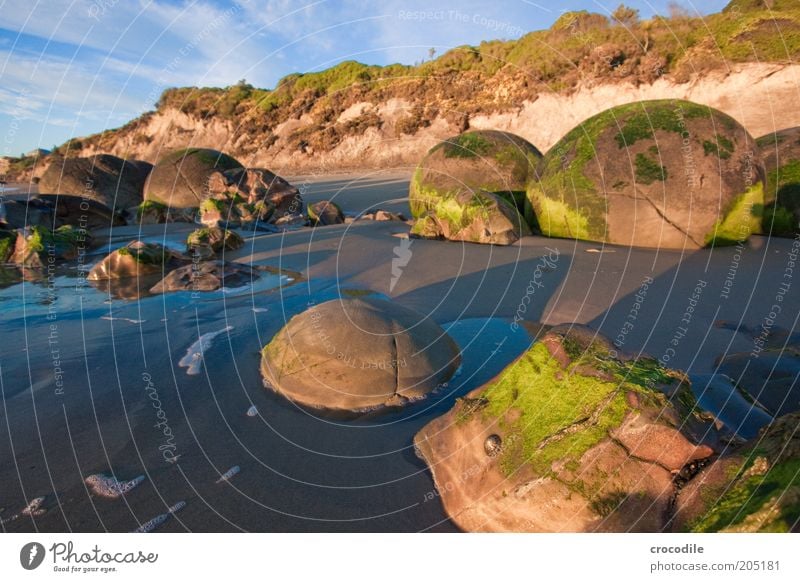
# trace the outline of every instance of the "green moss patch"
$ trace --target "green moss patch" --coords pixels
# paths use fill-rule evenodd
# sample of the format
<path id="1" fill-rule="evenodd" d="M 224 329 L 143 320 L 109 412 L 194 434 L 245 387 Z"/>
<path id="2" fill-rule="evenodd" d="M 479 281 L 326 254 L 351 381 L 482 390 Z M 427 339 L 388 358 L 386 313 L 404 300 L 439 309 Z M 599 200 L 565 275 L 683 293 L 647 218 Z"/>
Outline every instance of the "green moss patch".
<path id="1" fill-rule="evenodd" d="M 574 358 L 564 371 L 543 343 L 538 343 L 504 371 L 502 375 L 481 394 L 486 404 L 480 408 L 481 414 L 498 419 L 507 433 L 501 459 L 501 466 L 506 473 L 510 473 L 529 463 L 540 475 L 550 475 L 552 462 L 577 462 L 585 452 L 606 438 L 610 430 L 618 426 L 631 409 L 625 394 L 631 391 L 640 394 L 644 401 L 660 406 L 666 405 L 667 399 L 655 386 L 675 382 L 677 378 L 653 360 L 623 363 L 613 358 L 609 352 L 597 342 L 583 350 L 578 343 L 570 347 L 569 340 L 561 345 Z M 607 379 L 581 374 L 588 367 L 608 373 Z"/>
<path id="2" fill-rule="evenodd" d="M 656 181 L 666 181 L 668 174 L 667 169 L 640 152 L 635 159 L 635 173 L 637 180 L 643 184 L 648 185 Z"/>
<path id="3" fill-rule="evenodd" d="M 493 147 L 493 143 L 480 134 L 467 132 L 451 139 L 444 143 L 444 155 L 448 158 L 468 158 L 484 156 L 490 153 Z"/>
<path id="4" fill-rule="evenodd" d="M 717 223 L 706 240 L 706 246 L 715 246 L 734 245 L 748 238 L 750 234 L 760 232 L 764 207 L 764 191 L 763 184 L 759 181 L 744 193 L 735 199 L 730 208 Z"/>

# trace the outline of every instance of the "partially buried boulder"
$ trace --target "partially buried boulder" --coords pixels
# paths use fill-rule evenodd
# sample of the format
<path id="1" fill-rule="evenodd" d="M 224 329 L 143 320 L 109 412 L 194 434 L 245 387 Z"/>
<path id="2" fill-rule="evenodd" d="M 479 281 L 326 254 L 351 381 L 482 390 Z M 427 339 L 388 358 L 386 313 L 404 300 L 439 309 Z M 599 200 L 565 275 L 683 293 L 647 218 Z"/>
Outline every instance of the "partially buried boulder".
<path id="1" fill-rule="evenodd" d="M 416 221 L 411 231 L 411 235 L 416 237 L 488 244 L 508 245 L 531 233 L 527 224 L 514 206 L 498 195 L 487 192 L 463 190 L 453 196 L 439 199 L 431 210 L 425 211 Z"/>
<path id="2" fill-rule="evenodd" d="M 75 157 L 59 158 L 53 161 L 41 177 L 38 187 L 40 193 L 65 194 L 82 197 L 97 202 L 119 214 L 142 203 L 144 184 L 153 166 L 149 163 L 136 160 L 126 160 L 109 154 L 100 154 L 89 157 Z"/>
<path id="3" fill-rule="evenodd" d="M 310 407 L 344 411 L 363 411 L 388 406 L 398 406 L 424 397 L 452 377 L 460 363 L 459 349 L 445 331 L 423 315 L 393 303 L 375 298 L 364 297 L 333 300 L 313 307 L 293 317 L 262 351 L 261 371 L 269 386 L 291 400 Z"/>
<path id="4" fill-rule="evenodd" d="M 344 215 L 340 207 L 332 201 L 321 201 L 315 203 L 309 204 L 307 209 L 310 222 L 314 225 L 321 226 L 335 225 L 345 223 Z"/>
<path id="5" fill-rule="evenodd" d="M 527 213 L 535 216 L 542 233 L 549 236 L 654 248 L 699 248 L 708 245 L 732 244 L 760 231 L 764 192 L 764 170 L 759 158 L 753 155 L 755 141 L 738 122 L 721 112 L 708 107 L 680 100 L 640 101 L 612 108 L 581 123 L 549 150 L 543 161 L 540 179 L 530 181 Z"/>
<path id="6" fill-rule="evenodd" d="M 194 231 L 187 236 L 187 252 L 191 255 L 197 254 L 203 257 L 211 256 L 226 250 L 231 251 L 240 248 L 244 245 L 243 239 L 234 231 L 217 227 L 205 227 Z"/>
<path id="7" fill-rule="evenodd" d="M 520 532 L 659 531 L 667 527 L 676 490 L 673 476 L 709 458 L 717 447 L 712 425 L 695 408 L 691 389 L 684 375 L 668 370 L 649 358 L 633 359 L 617 355 L 609 341 L 587 328 L 560 326 L 552 329 L 495 379 L 459 400 L 451 411 L 425 426 L 414 438 L 415 447 L 430 468 L 446 512 L 457 525 L 466 531 L 515 531 Z"/>
<path id="8" fill-rule="evenodd" d="M 541 153 L 525 139 L 510 133 L 491 130 L 476 130 L 466 132 L 443 141 L 430 150 L 415 171 L 409 188 L 409 200 L 413 217 L 418 219 L 426 211 L 432 210 L 466 190 L 491 192 L 503 198 L 513 206 L 521 210 L 524 204 L 526 187 L 529 180 L 536 176 L 536 169 L 541 160 Z"/>
<path id="9" fill-rule="evenodd" d="M 163 293 L 179 291 L 189 291 L 193 292 L 208 291 L 213 291 L 223 288 L 232 288 L 239 287 L 249 284 L 260 276 L 257 271 L 246 265 L 215 260 L 201 262 L 197 264 L 184 265 L 172 271 L 158 283 L 150 289 L 151 293 Z"/>
<path id="10" fill-rule="evenodd" d="M 777 236 L 793 236 L 800 231 L 800 127 L 795 127 L 768 134 L 757 139 L 758 148 L 766 168 L 765 206 L 763 220 L 763 232 Z"/>
<path id="11" fill-rule="evenodd" d="M 158 244 L 139 241 L 133 241 L 114 251 L 93 267 L 86 279 L 92 281 L 98 281 L 134 278 L 144 275 L 154 275 L 176 267 L 186 260 L 176 253 Z"/>
<path id="12" fill-rule="evenodd" d="M 214 173 L 241 167 L 240 163 L 228 155 L 212 149 L 192 148 L 173 152 L 161 159 L 151 171 L 144 188 L 144 200 L 157 202 L 171 208 L 197 208 L 211 193 L 209 189 L 209 180 Z"/>

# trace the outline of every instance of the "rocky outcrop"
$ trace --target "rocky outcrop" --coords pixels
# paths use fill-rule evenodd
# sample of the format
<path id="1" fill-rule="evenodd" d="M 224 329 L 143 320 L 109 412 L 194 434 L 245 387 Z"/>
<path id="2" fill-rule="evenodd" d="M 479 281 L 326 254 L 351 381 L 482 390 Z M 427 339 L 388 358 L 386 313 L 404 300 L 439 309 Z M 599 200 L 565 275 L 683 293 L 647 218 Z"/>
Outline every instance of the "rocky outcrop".
<path id="1" fill-rule="evenodd" d="M 279 176 L 266 169 L 258 168 L 235 168 L 222 172 L 215 172 L 209 177 L 208 188 L 212 195 L 220 196 L 225 195 L 230 198 L 237 198 L 250 205 L 262 205 L 269 210 L 268 217 L 273 222 L 282 218 L 302 214 L 303 202 L 298 189 Z"/>
<path id="2" fill-rule="evenodd" d="M 764 170 L 759 157 L 753 153 L 755 144 L 748 132 L 734 119 L 716 110 L 686 101 L 665 100 L 634 103 L 611 109 L 584 122 L 570 132 L 548 152 L 543 161 L 540 179 L 531 181 L 528 190 L 528 200 L 542 233 L 551 236 L 654 248 L 699 248 L 708 245 L 732 244 L 760 231 L 764 192 Z"/>
<path id="3" fill-rule="evenodd" d="M 687 377 L 662 367 L 654 359 L 618 357 L 609 341 L 587 328 L 562 326 L 551 330 L 495 379 L 459 400 L 451 411 L 425 426 L 414 438 L 416 450 L 428 464 L 446 512 L 457 525 L 467 531 L 555 532 L 560 531 L 659 531 L 670 528 L 679 479 L 687 479 L 712 458 L 718 448 L 712 424 L 697 409 Z"/>
<path id="4" fill-rule="evenodd" d="M 389 406 L 399 406 L 422 398 L 450 379 L 460 364 L 459 348 L 441 328 L 423 315 L 385 300 L 364 297 L 333 300 L 310 308 L 306 311 L 293 317 L 262 351 L 261 370 L 268 386 L 291 400 L 309 407 L 343 411 L 363 411 Z"/>
<path id="5" fill-rule="evenodd" d="M 40 193 L 51 194 L 67 194 L 87 199 L 104 205 L 115 213 L 124 213 L 142 203 L 144 184 L 152 168 L 151 163 L 135 160 L 126 160 L 113 155 L 103 154 L 89 157 L 53 158 L 49 166 L 41 177 L 38 187 Z"/>
<path id="6" fill-rule="evenodd" d="M 426 210 L 416 221 L 411 231 L 411 236 L 415 237 L 487 244 L 510 245 L 531 232 L 525 220 L 512 204 L 499 195 L 488 192 L 461 190 L 435 202 L 430 210 Z"/>

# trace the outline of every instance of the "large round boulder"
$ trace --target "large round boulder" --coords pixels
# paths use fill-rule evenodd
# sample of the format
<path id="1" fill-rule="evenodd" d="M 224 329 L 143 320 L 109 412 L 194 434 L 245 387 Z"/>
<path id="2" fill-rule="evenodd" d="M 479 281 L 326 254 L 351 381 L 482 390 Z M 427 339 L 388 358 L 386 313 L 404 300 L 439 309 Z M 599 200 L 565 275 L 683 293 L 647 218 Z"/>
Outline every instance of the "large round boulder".
<path id="1" fill-rule="evenodd" d="M 238 161 L 228 155 L 212 149 L 192 148 L 173 152 L 161 159 L 150 174 L 144 188 L 144 200 L 159 203 L 171 208 L 197 208 L 210 195 L 209 180 L 215 173 L 242 167 Z"/>
<path id="2" fill-rule="evenodd" d="M 677 492 L 676 475 L 689 475 L 719 448 L 712 423 L 697 411 L 688 378 L 648 358 L 631 358 L 618 355 L 609 341 L 587 328 L 564 326 L 553 328 L 496 378 L 458 401 L 450 412 L 426 425 L 414 438 L 415 448 L 429 466 L 446 512 L 457 525 L 467 531 L 513 531 L 517 532 L 660 531 L 669 526 L 673 501 Z"/>
<path id="3" fill-rule="evenodd" d="M 82 197 L 97 202 L 118 213 L 137 206 L 142 202 L 144 185 L 152 167 L 150 163 L 134 160 L 126 160 L 109 154 L 101 154 L 89 157 L 72 157 L 55 159 L 44 172 L 39 181 L 39 192 L 47 194 L 66 194 Z"/>
<path id="4" fill-rule="evenodd" d="M 763 225 L 763 232 L 778 236 L 793 236 L 800 231 L 800 126 L 765 135 L 756 140 L 766 169 L 766 183 Z"/>
<path id="5" fill-rule="evenodd" d="M 292 318 L 262 351 L 261 371 L 268 385 L 291 400 L 310 407 L 346 411 L 363 411 L 388 406 L 398 406 L 424 397 L 450 379 L 460 364 L 459 348 L 443 329 L 423 315 L 385 300 L 365 297 L 332 300 L 315 306 Z"/>
<path id="6" fill-rule="evenodd" d="M 745 129 L 731 117 L 714 109 L 682 100 L 659 100 L 633 103 L 612 108 L 581 123 L 557 143 L 544 157 L 540 178 L 529 182 L 527 213 L 535 215 L 542 233 L 549 236 L 654 248 L 700 248 L 708 245 L 733 244 L 760 230 L 764 196 L 764 169 L 755 150 L 755 142 Z"/>
<path id="7" fill-rule="evenodd" d="M 466 132 L 441 142 L 429 151 L 416 169 L 410 185 L 409 198 L 412 214 L 416 218 L 455 197 L 464 190 L 492 192 L 504 198 L 519 209 L 523 208 L 527 181 L 533 176 L 542 156 L 534 146 L 524 139 L 511 133 L 491 130 L 477 130 Z"/>

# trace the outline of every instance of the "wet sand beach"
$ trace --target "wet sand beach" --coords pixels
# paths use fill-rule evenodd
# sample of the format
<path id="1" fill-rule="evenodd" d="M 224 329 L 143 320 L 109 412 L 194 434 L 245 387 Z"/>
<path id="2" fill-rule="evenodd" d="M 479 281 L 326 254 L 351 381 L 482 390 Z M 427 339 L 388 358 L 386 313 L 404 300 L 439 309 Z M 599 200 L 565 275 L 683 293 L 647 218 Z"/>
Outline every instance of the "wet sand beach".
<path id="1" fill-rule="evenodd" d="M 495 376 L 531 344 L 537 324 L 581 323 L 603 333 L 628 352 L 651 354 L 668 366 L 696 374 L 711 374 L 720 355 L 757 349 L 758 332 L 776 341 L 797 328 L 800 295 L 784 291 L 796 284 L 797 240 L 753 236 L 744 245 L 687 252 L 629 248 L 533 236 L 507 247 L 415 239 L 405 245 L 411 256 L 397 275 L 391 264 L 410 228 L 402 222 L 356 221 L 348 224 L 274 234 L 241 232 L 246 245 L 223 258 L 281 270 L 245 288 L 199 294 L 181 292 L 130 300 L 114 298 L 85 282 L 85 271 L 109 251 L 137 238 L 181 249 L 192 224 L 116 227 L 95 233 L 96 243 L 82 266 L 69 263 L 44 280 L 10 284 L 0 290 L 0 385 L 3 408 L 0 423 L 0 518 L 8 520 L 36 497 L 44 497 L 44 514 L 4 522 L 5 531 L 131 531 L 182 501 L 187 504 L 158 531 L 456 531 L 442 509 L 425 464 L 413 453 L 412 438 L 422 426 L 451 408 L 455 400 Z M 423 313 L 449 331 L 463 351 L 459 375 L 430 398 L 398 410 L 347 419 L 298 407 L 265 388 L 259 371 L 260 350 L 292 316 L 328 299 L 358 295 L 366 290 Z M 408 174 L 374 172 L 365 176 L 289 177 L 309 202 L 331 198 L 350 216 L 378 208 L 407 213 Z M 144 475 L 144 481 L 118 501 L 90 495 L 83 480 L 91 474 L 113 472 L 120 481 Z M 178 363 L 202 336 L 215 332 L 196 375 Z"/>

